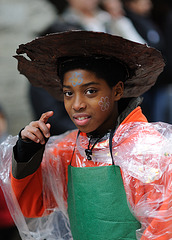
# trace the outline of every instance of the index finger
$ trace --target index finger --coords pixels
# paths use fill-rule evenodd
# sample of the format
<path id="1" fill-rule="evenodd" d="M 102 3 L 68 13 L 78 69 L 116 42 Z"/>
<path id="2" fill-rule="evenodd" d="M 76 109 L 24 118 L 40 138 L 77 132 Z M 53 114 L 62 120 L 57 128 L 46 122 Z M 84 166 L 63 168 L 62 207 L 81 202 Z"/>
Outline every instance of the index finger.
<path id="1" fill-rule="evenodd" d="M 48 111 L 50 112 L 43 113 L 40 118 L 39 120 L 45 123 L 47 122 L 49 118 L 53 115 L 53 111 Z"/>

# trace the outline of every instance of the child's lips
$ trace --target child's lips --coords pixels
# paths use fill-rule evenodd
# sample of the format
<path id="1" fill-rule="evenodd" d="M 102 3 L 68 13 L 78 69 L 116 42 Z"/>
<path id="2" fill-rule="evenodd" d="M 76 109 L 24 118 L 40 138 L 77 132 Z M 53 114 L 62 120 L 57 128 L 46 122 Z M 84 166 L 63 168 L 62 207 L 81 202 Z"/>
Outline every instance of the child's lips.
<path id="1" fill-rule="evenodd" d="M 86 114 L 82 115 L 84 114 L 80 115 L 75 115 L 73 116 L 74 122 L 77 124 L 75 125 L 82 126 L 87 125 L 91 118 L 89 115 L 84 115 Z"/>

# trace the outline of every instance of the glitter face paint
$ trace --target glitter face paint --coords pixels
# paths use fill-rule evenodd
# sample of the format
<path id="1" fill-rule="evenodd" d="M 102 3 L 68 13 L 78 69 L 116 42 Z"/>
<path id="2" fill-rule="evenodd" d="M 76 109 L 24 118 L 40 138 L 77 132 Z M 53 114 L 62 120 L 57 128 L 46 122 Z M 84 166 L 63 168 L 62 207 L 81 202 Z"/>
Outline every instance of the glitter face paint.
<path id="1" fill-rule="evenodd" d="M 72 75 L 72 76 L 69 80 L 72 84 L 74 87 L 78 85 L 82 84 L 83 80 L 83 75 L 82 74 L 78 72 L 74 72 Z"/>
<path id="2" fill-rule="evenodd" d="M 102 111 L 104 111 L 108 110 L 110 105 L 109 98 L 108 96 L 104 97 L 101 97 L 100 101 L 98 103 L 101 108 Z"/>

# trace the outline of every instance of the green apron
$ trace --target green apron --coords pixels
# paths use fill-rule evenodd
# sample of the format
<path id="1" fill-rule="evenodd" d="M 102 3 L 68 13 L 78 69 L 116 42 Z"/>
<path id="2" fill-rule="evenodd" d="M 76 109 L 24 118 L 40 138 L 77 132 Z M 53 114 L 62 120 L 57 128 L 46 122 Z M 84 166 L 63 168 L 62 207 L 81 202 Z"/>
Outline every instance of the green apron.
<path id="1" fill-rule="evenodd" d="M 74 240 L 106 240 L 129 239 L 136 239 L 136 230 L 141 227 L 140 223 L 136 219 L 131 213 L 128 206 L 127 201 L 119 166 L 111 165 L 112 166 L 90 167 L 80 168 L 69 166 L 68 169 L 68 211 L 71 229 Z"/>

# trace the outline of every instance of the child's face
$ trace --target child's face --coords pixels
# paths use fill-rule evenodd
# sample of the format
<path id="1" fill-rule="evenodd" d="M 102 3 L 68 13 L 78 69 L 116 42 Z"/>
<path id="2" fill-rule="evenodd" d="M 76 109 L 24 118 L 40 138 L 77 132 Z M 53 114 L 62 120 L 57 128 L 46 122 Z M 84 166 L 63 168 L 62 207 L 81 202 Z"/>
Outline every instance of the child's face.
<path id="1" fill-rule="evenodd" d="M 63 88 L 64 96 L 64 101 L 65 107 L 70 117 L 79 130 L 83 132 L 88 133 L 96 131 L 97 134 L 102 134 L 113 127 L 118 116 L 117 105 L 116 101 L 120 99 L 123 93 L 123 85 L 121 81 L 114 87 L 110 88 L 106 81 L 102 79 L 96 77 L 95 73 L 85 70 L 77 69 L 75 70 L 71 70 L 64 74 Z"/>

